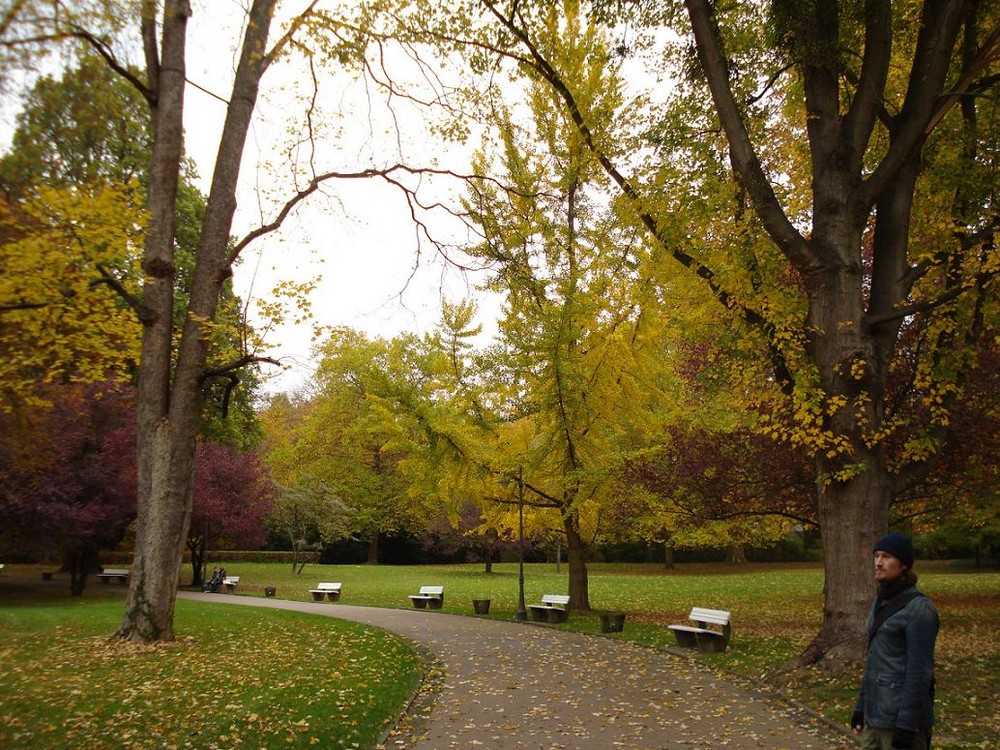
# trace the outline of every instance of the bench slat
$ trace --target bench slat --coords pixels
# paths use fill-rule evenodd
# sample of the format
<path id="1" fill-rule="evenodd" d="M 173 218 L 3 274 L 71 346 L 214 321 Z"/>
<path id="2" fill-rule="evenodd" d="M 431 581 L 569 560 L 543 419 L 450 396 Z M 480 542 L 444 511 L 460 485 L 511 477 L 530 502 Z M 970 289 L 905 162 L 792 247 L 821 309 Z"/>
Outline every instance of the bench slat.
<path id="1" fill-rule="evenodd" d="M 689 615 L 690 620 L 698 622 L 706 622 L 718 625 L 724 625 L 729 623 L 730 619 L 730 612 L 728 611 L 694 607 L 691 611 Z"/>

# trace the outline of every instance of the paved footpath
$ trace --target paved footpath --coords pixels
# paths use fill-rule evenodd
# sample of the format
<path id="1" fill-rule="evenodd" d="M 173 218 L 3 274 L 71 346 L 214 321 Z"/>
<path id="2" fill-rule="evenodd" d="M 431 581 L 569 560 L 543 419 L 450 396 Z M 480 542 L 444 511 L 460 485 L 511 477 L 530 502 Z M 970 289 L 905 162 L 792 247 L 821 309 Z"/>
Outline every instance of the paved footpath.
<path id="1" fill-rule="evenodd" d="M 392 609 L 181 592 L 179 597 L 308 612 L 368 624 L 397 633 L 429 649 L 439 660 L 445 676 L 435 694 L 418 699 L 400 728 L 386 739 L 384 747 L 411 750 L 445 750 L 475 748 L 494 750 L 707 750 L 715 748 L 785 750 L 829 750 L 858 747 L 854 740 L 809 715 L 681 656 L 619 640 L 525 624 L 421 610 Z"/>

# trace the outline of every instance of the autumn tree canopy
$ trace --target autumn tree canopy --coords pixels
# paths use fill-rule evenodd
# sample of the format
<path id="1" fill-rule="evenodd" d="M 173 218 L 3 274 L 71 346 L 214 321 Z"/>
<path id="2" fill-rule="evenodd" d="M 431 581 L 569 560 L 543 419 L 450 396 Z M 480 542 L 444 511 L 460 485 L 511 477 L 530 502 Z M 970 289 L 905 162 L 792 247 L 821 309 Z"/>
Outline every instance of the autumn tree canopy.
<path id="1" fill-rule="evenodd" d="M 886 531 L 893 502 L 932 470 L 950 429 L 949 416 L 978 362 L 976 341 L 995 326 L 995 108 L 989 95 L 996 88 L 996 9 L 963 1 L 898 3 L 880 0 L 859 6 L 834 3 L 717 3 L 689 0 L 682 6 L 657 4 L 484 2 L 472 6 L 408 3 L 408 12 L 394 17 L 396 34 L 415 36 L 450 52 L 464 52 L 471 81 L 466 102 L 485 119 L 534 84 L 544 85 L 606 176 L 623 211 L 655 247 L 663 280 L 689 276 L 728 314 L 728 324 L 742 330 L 740 348 L 756 350 L 758 365 L 745 369 L 747 408 L 758 414 L 756 429 L 807 450 L 813 459 L 826 568 L 825 623 L 805 658 L 836 662 L 861 656 L 871 541 Z M 634 56 L 632 89 L 610 116 L 604 101 L 592 95 L 592 77 L 566 53 L 576 37 L 563 32 L 577 25 L 606 29 L 598 59 L 609 64 Z"/>

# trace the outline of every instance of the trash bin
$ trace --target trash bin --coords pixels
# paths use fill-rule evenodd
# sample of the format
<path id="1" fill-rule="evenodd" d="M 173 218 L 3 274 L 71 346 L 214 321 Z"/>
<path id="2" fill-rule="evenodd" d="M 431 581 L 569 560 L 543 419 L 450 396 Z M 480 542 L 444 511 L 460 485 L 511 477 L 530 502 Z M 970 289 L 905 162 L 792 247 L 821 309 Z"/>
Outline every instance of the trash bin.
<path id="1" fill-rule="evenodd" d="M 264 592 L 266 597 L 274 597 L 276 594 L 276 587 L 272 586 L 267 586 L 269 587 L 265 587 Z"/>
<path id="2" fill-rule="evenodd" d="M 488 614 L 491 602 L 491 599 L 474 599 L 473 602 L 474 610 L 476 614 Z"/>
<path id="3" fill-rule="evenodd" d="M 620 612 L 606 612 L 600 614 L 600 622 L 601 632 L 605 633 L 622 632 L 623 630 L 626 613 Z"/>

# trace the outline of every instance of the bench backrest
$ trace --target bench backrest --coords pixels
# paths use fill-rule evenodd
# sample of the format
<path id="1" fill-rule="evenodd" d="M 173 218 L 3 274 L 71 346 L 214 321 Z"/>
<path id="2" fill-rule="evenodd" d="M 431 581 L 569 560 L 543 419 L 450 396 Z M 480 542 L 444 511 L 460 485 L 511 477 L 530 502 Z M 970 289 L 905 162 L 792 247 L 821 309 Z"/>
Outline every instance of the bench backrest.
<path id="1" fill-rule="evenodd" d="M 421 586 L 419 591 L 419 595 L 424 596 L 442 596 L 444 587 L 442 586 Z"/>
<path id="2" fill-rule="evenodd" d="M 103 575 L 117 575 L 117 576 L 129 574 L 129 570 L 125 569 L 105 568 L 102 572 Z"/>
<path id="3" fill-rule="evenodd" d="M 698 622 L 703 622 L 723 626 L 728 625 L 730 621 L 730 612 L 728 611 L 695 607 L 690 612 L 689 619 Z"/>
<path id="4" fill-rule="evenodd" d="M 542 596 L 541 600 L 542 604 L 552 606 L 552 605 L 567 606 L 570 600 L 570 596 L 566 595 L 547 594 Z"/>
<path id="5" fill-rule="evenodd" d="M 223 581 L 224 584 L 236 584 L 240 581 L 240 576 L 226 576 Z"/>
<path id="6" fill-rule="evenodd" d="M 341 589 L 342 585 L 340 582 L 321 582 L 317 584 L 317 590 L 332 590 L 336 591 Z"/>

